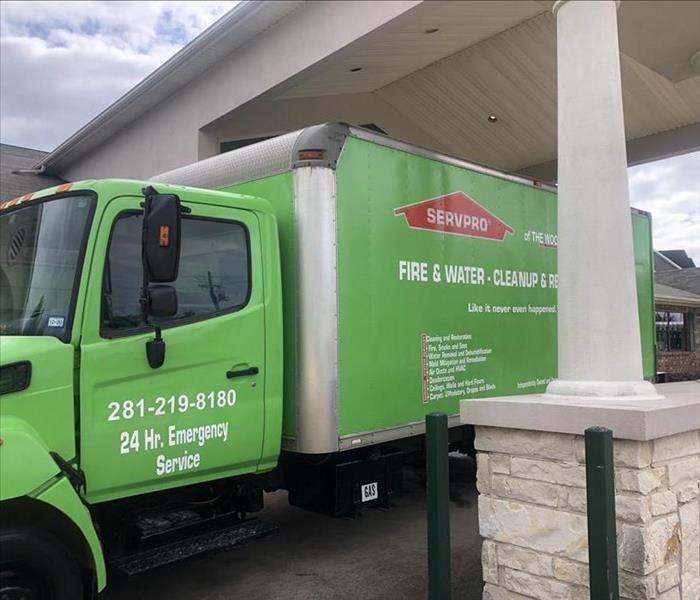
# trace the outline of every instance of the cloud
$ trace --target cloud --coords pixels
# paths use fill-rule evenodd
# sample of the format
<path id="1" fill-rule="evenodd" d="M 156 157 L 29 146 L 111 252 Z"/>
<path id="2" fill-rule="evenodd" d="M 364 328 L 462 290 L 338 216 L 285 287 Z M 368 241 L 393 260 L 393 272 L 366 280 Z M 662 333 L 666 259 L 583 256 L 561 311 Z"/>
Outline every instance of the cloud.
<path id="1" fill-rule="evenodd" d="M 0 137 L 4 143 L 51 150 L 126 92 L 237 3 L 231 1 L 171 2 L 3 2 L 0 17 L 0 71 L 3 75 L 0 90 Z"/>
<path id="2" fill-rule="evenodd" d="M 651 213 L 654 236 L 654 245 L 657 250 L 685 249 L 700 267 L 700 151 L 684 155 L 630 168 L 629 174 L 631 205 Z"/>

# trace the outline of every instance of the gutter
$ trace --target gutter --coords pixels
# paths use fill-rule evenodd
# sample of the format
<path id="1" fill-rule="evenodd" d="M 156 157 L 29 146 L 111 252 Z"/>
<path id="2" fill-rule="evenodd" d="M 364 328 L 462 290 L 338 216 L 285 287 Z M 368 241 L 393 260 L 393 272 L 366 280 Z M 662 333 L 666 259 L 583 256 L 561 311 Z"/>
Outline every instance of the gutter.
<path id="1" fill-rule="evenodd" d="M 39 175 L 43 173 L 46 169 L 45 165 L 41 164 L 32 168 L 26 169 L 19 169 L 11 171 L 11 174 L 28 174 Z"/>
<path id="2" fill-rule="evenodd" d="M 700 307 L 700 299 L 688 298 L 683 298 L 668 296 L 656 295 L 654 299 L 655 303 L 669 305 L 689 307 L 693 308 Z"/>

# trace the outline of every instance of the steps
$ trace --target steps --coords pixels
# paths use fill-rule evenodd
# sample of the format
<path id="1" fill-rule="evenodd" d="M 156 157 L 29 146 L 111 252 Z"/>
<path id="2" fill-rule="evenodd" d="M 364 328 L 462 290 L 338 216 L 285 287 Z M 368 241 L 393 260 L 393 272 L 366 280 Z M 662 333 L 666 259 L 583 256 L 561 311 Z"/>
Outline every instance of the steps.
<path id="1" fill-rule="evenodd" d="M 197 534 L 134 554 L 119 558 L 109 563 L 110 568 L 119 574 L 129 577 L 159 567 L 177 562 L 184 559 L 215 551 L 227 550 L 232 548 L 279 532 L 279 528 L 276 523 L 263 521 L 253 518 L 233 525 Z"/>

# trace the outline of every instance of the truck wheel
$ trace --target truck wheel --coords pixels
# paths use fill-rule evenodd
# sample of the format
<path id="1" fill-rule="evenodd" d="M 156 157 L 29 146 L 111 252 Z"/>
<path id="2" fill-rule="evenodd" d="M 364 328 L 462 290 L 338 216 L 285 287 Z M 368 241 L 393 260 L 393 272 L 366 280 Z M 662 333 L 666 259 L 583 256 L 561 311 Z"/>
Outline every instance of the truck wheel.
<path id="1" fill-rule="evenodd" d="M 77 564 L 66 547 L 51 535 L 37 530 L 27 529 L 1 529 L 0 534 L 0 599 L 5 600 L 78 600 L 83 598 L 81 574 Z"/>

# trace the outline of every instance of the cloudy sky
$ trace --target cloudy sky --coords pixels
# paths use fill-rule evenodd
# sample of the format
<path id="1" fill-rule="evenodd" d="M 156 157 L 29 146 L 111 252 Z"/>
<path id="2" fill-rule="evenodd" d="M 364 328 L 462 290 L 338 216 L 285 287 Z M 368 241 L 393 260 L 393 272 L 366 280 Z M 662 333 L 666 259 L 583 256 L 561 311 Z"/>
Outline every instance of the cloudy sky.
<path id="1" fill-rule="evenodd" d="M 4 143 L 50 150 L 118 98 L 234 5 L 233 1 L 119 2 L 18 2 L 3 1 L 0 6 L 0 139 Z M 656 249 L 686 248 L 700 266 L 700 152 L 629 169 L 632 204 L 653 214 Z"/>
<path id="2" fill-rule="evenodd" d="M 0 109 L 2 142 L 46 150 L 52 149 L 122 95 L 233 6 L 236 2 L 208 1 L 184 2 L 117 1 L 113 2 L 19 2 L 1 1 L 0 6 Z"/>
<path id="3" fill-rule="evenodd" d="M 635 167 L 628 169 L 632 205 L 638 208 L 652 213 L 655 246 L 657 250 L 676 249 L 685 249 L 694 260 L 696 265 L 700 267 L 700 153 L 696 152 Z"/>

